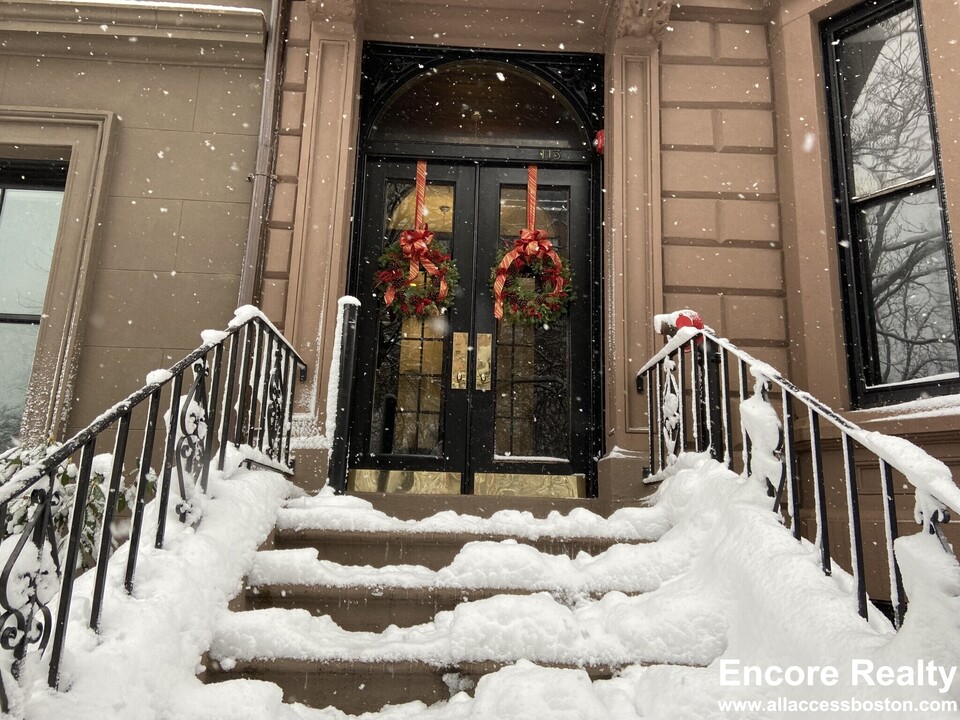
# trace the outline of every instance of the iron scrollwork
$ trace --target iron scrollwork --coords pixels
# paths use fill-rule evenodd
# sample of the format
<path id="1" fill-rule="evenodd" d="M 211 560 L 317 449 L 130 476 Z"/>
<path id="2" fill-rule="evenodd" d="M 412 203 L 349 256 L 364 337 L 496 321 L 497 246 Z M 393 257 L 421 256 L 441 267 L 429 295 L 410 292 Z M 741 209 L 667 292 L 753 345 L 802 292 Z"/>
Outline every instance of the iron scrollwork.
<path id="1" fill-rule="evenodd" d="M 680 395 L 677 375 L 680 371 L 677 362 L 668 359 L 663 362 L 662 366 L 663 374 L 661 400 L 662 433 L 665 465 L 672 464 L 683 449 L 680 445 L 681 405 L 682 399 Z"/>
<path id="2" fill-rule="evenodd" d="M 281 452 L 286 410 L 285 406 L 284 367 L 284 354 L 278 346 L 274 353 L 274 361 L 270 373 L 266 414 L 266 426 L 267 434 L 265 452 L 272 459 L 279 459 Z"/>
<path id="3" fill-rule="evenodd" d="M 42 653 L 49 641 L 53 624 L 52 614 L 49 605 L 58 592 L 61 573 L 61 563 L 58 552 L 58 544 L 54 526 L 54 509 L 62 501 L 61 493 L 41 488 L 32 491 L 29 502 L 35 510 L 24 527 L 0 574 L 0 606 L 3 610 L 0 620 L 0 647 L 14 652 L 12 672 L 15 678 L 19 675 L 20 663 L 32 645 Z M 0 684 L 0 710 L 6 711 L 7 700 L 5 691 Z"/>
<path id="4" fill-rule="evenodd" d="M 193 365 L 194 381 L 181 407 L 178 420 L 176 454 L 179 486 L 181 499 L 177 507 L 178 513 L 181 521 L 191 524 L 200 518 L 191 499 L 196 490 L 197 482 L 200 477 L 201 469 L 206 461 L 206 439 L 208 428 L 209 407 L 206 389 L 206 377 L 210 373 L 203 360 L 197 360 Z M 201 488 L 202 493 L 207 488 Z"/>

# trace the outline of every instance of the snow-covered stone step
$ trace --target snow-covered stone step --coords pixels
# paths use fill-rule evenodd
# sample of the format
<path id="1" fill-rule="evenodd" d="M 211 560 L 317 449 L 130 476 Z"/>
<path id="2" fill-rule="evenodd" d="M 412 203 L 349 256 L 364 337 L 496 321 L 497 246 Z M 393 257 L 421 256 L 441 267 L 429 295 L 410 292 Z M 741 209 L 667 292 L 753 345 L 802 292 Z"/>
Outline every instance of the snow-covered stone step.
<path id="1" fill-rule="evenodd" d="M 316 550 L 319 559 L 349 565 L 380 567 L 400 565 L 420 565 L 432 570 L 438 570 L 452 563 L 463 546 L 472 542 L 501 542 L 505 540 L 514 540 L 519 543 L 532 546 L 543 553 L 575 557 L 583 551 L 595 556 L 617 543 L 630 542 L 644 542 L 644 540 L 588 537 L 563 538 L 546 536 L 535 538 L 490 534 L 443 532 L 412 532 L 320 529 L 306 528 L 296 530 L 278 527 L 273 540 L 275 549 L 293 549 L 302 548 Z"/>
<path id="2" fill-rule="evenodd" d="M 461 602 L 482 599 L 504 592 L 519 593 L 546 591 L 567 602 L 582 596 L 599 596 L 614 589 L 633 594 L 656 589 L 664 580 L 677 576 L 688 567 L 692 557 L 688 547 L 668 542 L 644 544 L 616 544 L 595 556 L 582 553 L 575 558 L 544 553 L 529 545 L 510 540 L 498 542 L 468 542 L 457 554 L 451 563 L 436 571 L 420 565 L 401 565 L 381 567 L 347 565 L 319 559 L 317 548 L 263 551 L 257 554 L 247 580 L 246 609 L 280 608 L 303 608 L 315 615 L 329 614 L 343 629 L 381 631 L 392 623 L 403 627 L 428 622 L 438 611 L 451 610 Z"/>
<path id="3" fill-rule="evenodd" d="M 215 659 L 249 660 L 285 658 L 311 660 L 352 659 L 378 661 L 414 660 L 443 665 L 468 661 L 514 661 L 521 658 L 552 664 L 599 664 L 619 666 L 644 662 L 702 664 L 714 659 L 725 644 L 726 627 L 711 603 L 701 599 L 676 597 L 669 603 L 657 594 L 634 596 L 613 592 L 596 601 L 584 600 L 571 608 L 544 592 L 530 595 L 503 595 L 458 605 L 454 611 L 438 613 L 433 622 L 406 628 L 391 626 L 381 633 L 351 632 L 340 627 L 328 616 L 313 616 L 305 610 L 268 609 L 224 614 L 216 626 L 209 654 Z"/>
<path id="4" fill-rule="evenodd" d="M 393 492 L 387 493 L 357 492 L 350 495 L 368 502 L 373 509 L 394 517 L 404 519 L 422 519 L 447 511 L 453 511 L 461 515 L 487 517 L 504 510 L 527 512 L 538 518 L 545 518 L 553 511 L 565 516 L 579 507 L 600 514 L 600 501 L 595 498 L 557 498 L 485 495 L 431 495 Z M 641 506 L 643 502 L 637 502 L 633 505 Z"/>
<path id="5" fill-rule="evenodd" d="M 347 587 L 278 584 L 249 587 L 247 591 L 245 609 L 254 610 L 273 608 L 303 609 L 316 616 L 327 615 L 343 629 L 352 631 L 381 632 L 391 625 L 408 627 L 429 622 L 440 612 L 452 610 L 461 603 L 489 598 L 499 594 L 510 593 L 523 594 L 525 590 L 466 589 L 447 587 L 371 587 L 367 586 Z"/>
<path id="6" fill-rule="evenodd" d="M 240 676 L 249 679 L 271 682 L 282 688 L 285 703 L 298 703 L 317 708 L 333 706 L 350 715 L 379 711 L 384 705 L 418 701 L 429 704 L 450 699 L 456 693 L 462 691 L 472 692 L 480 679 L 505 667 L 503 662 L 463 662 L 453 665 L 441 666 L 415 661 L 379 662 L 348 660 L 312 661 L 281 659 L 266 661 L 243 661 L 228 665 L 230 671 L 217 667 L 208 671 L 208 681 L 228 680 Z M 611 678 L 614 670 L 606 666 L 583 667 L 593 681 Z"/>
<path id="7" fill-rule="evenodd" d="M 590 537 L 640 541 L 657 539 L 671 524 L 671 510 L 655 506 L 620 509 L 606 517 L 579 506 L 550 511 L 544 518 L 529 510 L 505 509 L 486 515 L 463 514 L 448 508 L 423 519 L 402 519 L 374 508 L 370 502 L 357 496 L 338 496 L 326 489 L 319 494 L 291 499 L 279 513 L 277 525 L 280 529 L 317 529 L 383 532 L 472 534 L 536 539 L 541 537 L 570 538 Z M 455 498 L 451 498 L 448 507 L 455 507 Z"/>
<path id="8" fill-rule="evenodd" d="M 637 664 L 661 664 L 706 665 L 720 654 L 726 645 L 724 620 L 707 600 L 673 598 L 674 602 L 649 600 L 652 596 L 629 596 L 614 591 L 597 601 L 583 600 L 571 609 L 546 593 L 527 595 L 498 595 L 481 601 L 461 603 L 452 611 L 438 613 L 432 622 L 406 628 L 392 626 L 381 632 L 351 632 L 338 626 L 329 616 L 313 616 L 306 610 L 270 609 L 224 614 L 215 631 L 209 655 L 219 668 L 230 672 L 239 662 L 287 660 L 319 663 L 318 668 L 334 660 L 367 663 L 419 663 L 436 668 L 451 668 L 465 662 L 511 663 L 523 659 L 545 665 L 617 668 Z"/>
<path id="9" fill-rule="evenodd" d="M 452 610 L 458 603 L 482 599 L 504 592 L 515 594 L 546 591 L 568 603 L 580 597 L 598 597 L 614 589 L 630 594 L 655 590 L 665 580 L 677 576 L 688 567 L 692 557 L 688 547 L 666 542 L 639 545 L 617 544 L 594 557 L 583 552 L 575 558 L 543 553 L 531 546 L 511 540 L 499 542 L 471 542 L 464 546 L 450 564 L 436 571 L 423 566 L 407 565 L 381 567 L 344 565 L 319 559 L 316 548 L 262 551 L 257 554 L 247 580 L 246 610 L 272 607 L 305 608 L 315 615 L 329 614 L 343 629 L 378 631 L 393 623 L 402 627 L 428 622 L 440 610 Z"/>
<path id="10" fill-rule="evenodd" d="M 284 584 L 341 587 L 364 587 L 492 589 L 536 591 L 542 590 L 569 595 L 600 594 L 615 590 L 631 593 L 647 592 L 687 570 L 693 558 L 693 551 L 689 545 L 665 540 L 657 543 L 643 544 L 617 543 L 594 555 L 581 553 L 572 558 L 565 554 L 551 554 L 515 540 L 467 542 L 449 563 L 436 571 L 425 566 L 408 564 L 378 567 L 342 564 L 321 559 L 317 548 L 263 551 L 256 554 L 248 579 L 250 585 Z"/>
<path id="11" fill-rule="evenodd" d="M 421 519 L 400 519 L 373 508 L 370 502 L 357 497 L 338 496 L 325 492 L 318 495 L 291 499 L 278 516 L 274 544 L 277 549 L 317 548 L 321 559 L 345 564 L 380 566 L 416 563 L 437 571 L 451 562 L 464 544 L 473 541 L 500 541 L 511 538 L 552 554 L 563 554 L 574 557 L 583 550 L 594 555 L 617 543 L 640 543 L 658 539 L 671 525 L 670 515 L 657 508 L 624 508 L 605 518 L 582 507 L 573 507 L 566 515 L 554 510 L 545 517 L 537 517 L 531 511 L 501 510 L 489 516 L 465 515 L 449 510 Z"/>
<path id="12" fill-rule="evenodd" d="M 489 514 L 495 507 L 476 507 L 483 515 L 457 512 L 459 498 L 446 496 L 445 508 L 425 517 L 406 517 L 404 513 L 393 515 L 375 508 L 372 503 L 358 496 L 336 496 L 329 488 L 316 495 L 306 495 L 289 499 L 278 518 L 278 526 L 283 527 L 341 529 L 380 531 L 435 532 L 470 532 L 478 534 L 521 535 L 532 538 L 543 536 L 566 537 L 598 537 L 652 539 L 660 534 L 669 525 L 669 515 L 653 506 L 622 508 L 606 517 L 578 504 L 558 507 L 550 503 L 536 504 L 540 509 L 551 508 L 546 514 L 528 509 L 501 508 Z M 418 503 L 422 509 L 430 505 Z M 405 508 L 408 514 L 413 508 Z"/>
<path id="13" fill-rule="evenodd" d="M 614 592 L 597 601 L 582 599 L 572 609 L 546 593 L 519 596 L 503 595 L 459 604 L 453 611 L 439 612 L 433 622 L 406 628 L 392 626 L 381 632 L 351 632 L 339 626 L 328 616 L 313 617 L 307 610 L 273 609 L 225 614 L 215 631 L 206 682 L 240 678 L 269 680 L 283 688 L 286 702 L 298 701 L 318 708 L 331 704 L 346 712 L 377 710 L 384 704 L 419 700 L 429 703 L 448 698 L 454 690 L 469 689 L 469 682 L 504 665 L 527 659 L 540 665 L 589 668 L 592 676 L 603 677 L 624 666 L 658 664 L 705 666 L 721 653 L 726 643 L 724 621 L 707 599 L 695 600 L 686 593 L 663 600 Z"/>

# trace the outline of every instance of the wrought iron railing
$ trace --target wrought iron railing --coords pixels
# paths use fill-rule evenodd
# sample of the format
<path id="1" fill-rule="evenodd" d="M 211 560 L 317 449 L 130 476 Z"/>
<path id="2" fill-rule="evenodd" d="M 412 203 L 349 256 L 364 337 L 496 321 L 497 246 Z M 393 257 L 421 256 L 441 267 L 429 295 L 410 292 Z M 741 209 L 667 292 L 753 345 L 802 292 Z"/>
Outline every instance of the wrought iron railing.
<path id="1" fill-rule="evenodd" d="M 247 307 L 239 309 L 225 332 L 205 331 L 201 346 L 167 370 L 151 372 L 145 386 L 111 408 L 65 443 L 53 447 L 46 457 L 17 471 L 0 489 L 0 512 L 5 538 L 12 523 L 10 510 L 17 506 L 18 533 L 4 542 L 4 551 L 12 546 L 0 573 L 0 647 L 12 652 L 11 673 L 17 678 L 28 653 L 49 651 L 48 684 L 57 689 L 75 579 L 84 565 L 92 565 L 95 577 L 89 624 L 94 631 L 99 630 L 109 563 L 115 542 L 113 522 L 125 473 L 132 476 L 129 531 L 124 583 L 128 594 L 133 590 L 149 488 L 156 487 L 156 548 L 163 548 L 173 485 L 180 496 L 174 508 L 179 521 L 195 525 L 201 521 L 202 504 L 212 465 L 223 471 L 231 445 L 243 460 L 288 474 L 294 471 L 290 448 L 293 399 L 297 379 L 305 380 L 306 366 L 294 349 L 256 308 Z M 111 456 L 94 464 L 98 442 L 113 439 Z M 89 529 L 91 497 L 99 492 L 102 515 L 93 518 L 94 530 Z M 167 428 L 162 446 L 156 444 L 162 405 L 169 409 L 163 418 Z M 8 711 L 8 694 L 0 681 L 0 711 Z M 143 434 L 139 452 L 130 446 L 131 436 Z M 184 394 L 186 371 L 193 372 Z M 88 542 L 91 531 L 96 535 L 96 543 Z M 150 469 L 156 461 L 160 472 Z M 72 512 L 65 504 L 72 499 Z"/>
<path id="2" fill-rule="evenodd" d="M 647 483 L 664 478 L 682 452 L 706 452 L 729 468 L 766 482 L 774 512 L 780 513 L 798 541 L 807 533 L 818 548 L 823 573 L 831 575 L 837 548 L 849 553 L 860 616 L 868 617 L 867 573 L 889 577 L 890 613 L 894 626 L 899 629 L 907 607 L 894 541 L 899 537 L 894 474 L 900 474 L 913 487 L 916 521 L 938 537 L 945 551 L 953 553 L 941 526 L 950 520 L 950 511 L 960 513 L 960 492 L 948 468 L 909 441 L 863 430 L 787 380 L 777 370 L 717 336 L 689 310 L 673 316 L 658 316 L 657 324 L 673 338 L 638 372 L 638 386 L 646 392 L 648 409 L 650 474 Z M 864 558 L 860 484 L 871 476 L 868 467 L 878 470 L 879 494 L 883 512 L 885 563 L 867 568 Z M 828 501 L 828 487 L 838 489 L 841 484 L 845 496 L 846 514 L 839 518 Z M 850 538 L 831 542 L 829 524 L 846 524 Z M 801 494 L 812 494 L 812 519 L 803 520 Z M 825 457 L 831 456 L 843 469 L 825 472 Z M 824 437 L 823 424 L 831 431 L 831 437 Z M 802 448 L 797 436 L 806 434 Z"/>

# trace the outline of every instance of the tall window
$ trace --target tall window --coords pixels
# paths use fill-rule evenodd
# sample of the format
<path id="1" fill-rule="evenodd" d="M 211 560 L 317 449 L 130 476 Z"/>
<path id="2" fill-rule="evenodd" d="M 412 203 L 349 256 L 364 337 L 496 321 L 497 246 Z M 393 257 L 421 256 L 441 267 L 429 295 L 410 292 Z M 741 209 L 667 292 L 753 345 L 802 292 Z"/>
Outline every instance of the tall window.
<path id="1" fill-rule="evenodd" d="M 892 2 L 874 2 L 827 21 L 823 27 L 824 51 L 833 137 L 840 253 L 854 402 L 863 406 L 918 397 L 925 393 L 955 391 L 959 386 L 954 270 L 943 203 L 921 21 L 915 0 Z"/>
<path id="2" fill-rule="evenodd" d="M 0 451 L 5 450 L 19 433 L 41 320 L 48 276 L 58 231 L 66 174 L 66 164 L 61 162 L 10 160 L 0 159 L 0 268 L 4 274 L 0 286 Z"/>

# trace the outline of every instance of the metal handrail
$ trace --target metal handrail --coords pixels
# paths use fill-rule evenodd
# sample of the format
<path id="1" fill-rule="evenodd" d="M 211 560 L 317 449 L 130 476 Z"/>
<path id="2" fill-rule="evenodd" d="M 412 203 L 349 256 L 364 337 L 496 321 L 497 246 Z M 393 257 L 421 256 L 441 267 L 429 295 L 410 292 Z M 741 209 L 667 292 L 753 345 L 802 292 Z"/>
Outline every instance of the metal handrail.
<path id="1" fill-rule="evenodd" d="M 89 626 L 98 632 L 113 538 L 112 523 L 120 491 L 134 411 L 147 403 L 143 444 L 136 461 L 136 501 L 133 507 L 125 579 L 127 593 L 133 590 L 148 487 L 156 480 L 158 497 L 156 547 L 163 547 L 172 482 L 177 481 L 180 499 L 176 507 L 180 522 L 196 525 L 201 520 L 196 496 L 206 492 L 211 464 L 224 470 L 228 445 L 240 449 L 243 460 L 289 474 L 293 472 L 291 449 L 292 411 L 296 382 L 305 380 L 306 364 L 283 336 L 258 309 L 248 306 L 239 309 L 224 332 L 205 331 L 203 344 L 167 370 L 151 372 L 146 385 L 112 407 L 40 461 L 18 470 L 0 489 L 0 515 L 5 533 L 8 511 L 13 503 L 28 503 L 23 529 L 0 574 L 0 646 L 13 652 L 12 674 L 17 678 L 28 651 L 44 652 L 52 636 L 48 683 L 53 689 L 59 685 L 61 660 L 86 519 L 88 495 L 94 482 L 108 484 L 99 530 L 94 591 Z M 76 475 L 66 552 L 62 560 L 53 518 L 65 496 L 61 481 L 66 463 L 79 451 L 80 459 Z M 94 477 L 93 462 L 98 438 L 116 428 L 109 478 Z M 163 391 L 169 390 L 169 405 L 161 471 L 155 475 L 151 469 Z M 0 711 L 6 712 L 10 703 L 0 680 Z M 184 394 L 184 377 L 190 368 L 194 377 Z M 224 351 L 229 343 L 229 355 L 224 373 Z M 213 443 L 216 434 L 220 445 L 215 456 Z M 59 596 L 56 614 L 49 606 Z"/>
<path id="2" fill-rule="evenodd" d="M 867 432 L 785 378 L 779 371 L 716 335 L 709 327 L 685 327 L 676 328 L 674 336 L 637 372 L 647 390 L 650 466 L 649 483 L 664 478 L 679 455 L 689 449 L 707 453 L 734 469 L 734 435 L 740 435 L 742 473 L 750 477 L 762 473 L 773 501 L 773 510 L 780 513 L 785 491 L 788 522 L 797 541 L 801 539 L 799 496 L 800 473 L 795 432 L 795 402 L 804 406 L 809 424 L 816 538 L 824 573 L 831 574 L 832 566 L 820 420 L 824 420 L 839 430 L 852 562 L 860 614 L 865 618 L 868 612 L 855 451 L 860 446 L 877 458 L 884 497 L 883 509 L 894 626 L 899 628 L 907 607 L 894 546 L 898 531 L 892 471 L 899 471 L 915 489 L 916 503 L 915 519 L 929 532 L 937 535 L 945 550 L 952 553 L 940 526 L 950 520 L 949 510 L 960 513 L 960 492 L 948 467 L 905 439 Z M 755 440 L 741 415 L 739 433 L 735 433 L 730 388 L 732 373 L 739 380 L 739 400 L 771 409 L 778 424 L 779 442 L 775 448 L 765 447 L 764 468 L 779 467 L 779 475 L 757 470 Z M 768 399 L 773 385 L 780 389 L 782 402 L 779 414 Z M 752 397 L 748 395 L 748 368 L 755 381 Z"/>

